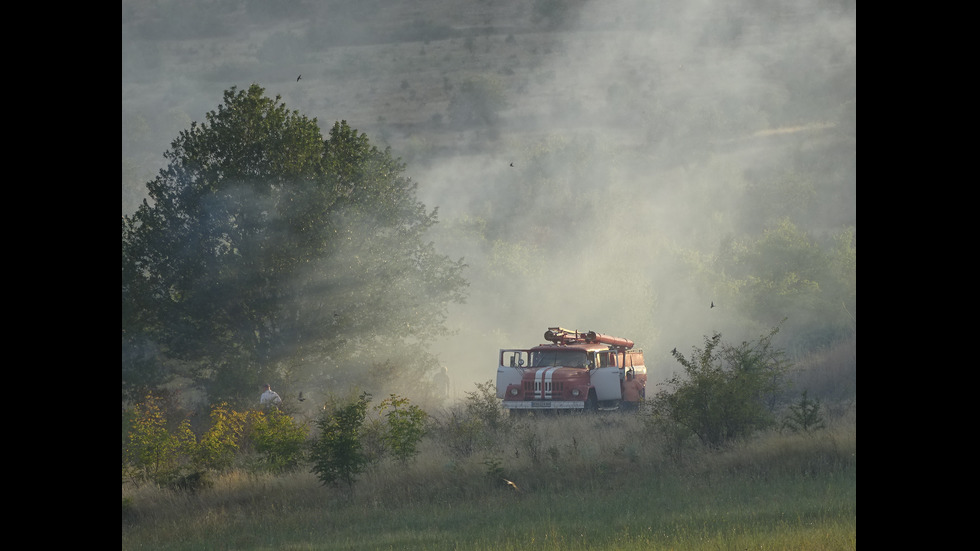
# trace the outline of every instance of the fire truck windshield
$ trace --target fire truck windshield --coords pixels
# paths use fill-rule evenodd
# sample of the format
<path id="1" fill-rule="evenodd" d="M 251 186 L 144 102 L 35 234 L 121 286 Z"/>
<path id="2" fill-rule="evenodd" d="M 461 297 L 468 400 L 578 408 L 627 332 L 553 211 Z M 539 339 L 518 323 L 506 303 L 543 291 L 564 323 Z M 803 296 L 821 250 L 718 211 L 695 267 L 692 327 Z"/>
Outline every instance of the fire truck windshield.
<path id="1" fill-rule="evenodd" d="M 531 366 L 536 367 L 566 366 L 567 367 L 587 367 L 587 357 L 584 351 L 556 350 L 546 350 L 544 351 L 532 351 Z"/>

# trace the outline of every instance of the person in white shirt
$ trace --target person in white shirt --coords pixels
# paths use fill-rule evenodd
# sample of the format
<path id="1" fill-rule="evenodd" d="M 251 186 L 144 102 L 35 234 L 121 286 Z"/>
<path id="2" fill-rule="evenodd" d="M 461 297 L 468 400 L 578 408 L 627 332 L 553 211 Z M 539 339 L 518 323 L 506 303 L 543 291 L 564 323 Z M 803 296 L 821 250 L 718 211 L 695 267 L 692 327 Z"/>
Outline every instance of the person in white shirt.
<path id="1" fill-rule="evenodd" d="M 266 406 L 267 405 L 275 405 L 277 406 L 282 403 L 282 399 L 276 392 L 271 390 L 270 384 L 264 384 L 264 391 L 260 397 L 260 405 Z"/>

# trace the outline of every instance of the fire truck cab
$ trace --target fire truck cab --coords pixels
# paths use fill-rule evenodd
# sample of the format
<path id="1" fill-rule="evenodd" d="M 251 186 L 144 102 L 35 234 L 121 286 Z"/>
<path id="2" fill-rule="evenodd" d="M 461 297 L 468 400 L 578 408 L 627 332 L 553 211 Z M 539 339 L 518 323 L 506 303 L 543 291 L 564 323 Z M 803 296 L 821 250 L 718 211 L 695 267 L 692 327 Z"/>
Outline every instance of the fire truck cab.
<path id="1" fill-rule="evenodd" d="M 533 411 L 584 411 L 634 409 L 645 396 L 647 373 L 641 349 L 633 349 L 633 341 L 592 332 L 581 332 L 551 326 L 544 334 L 547 343 L 524 349 L 499 349 L 496 392 L 504 407 L 514 415 Z"/>

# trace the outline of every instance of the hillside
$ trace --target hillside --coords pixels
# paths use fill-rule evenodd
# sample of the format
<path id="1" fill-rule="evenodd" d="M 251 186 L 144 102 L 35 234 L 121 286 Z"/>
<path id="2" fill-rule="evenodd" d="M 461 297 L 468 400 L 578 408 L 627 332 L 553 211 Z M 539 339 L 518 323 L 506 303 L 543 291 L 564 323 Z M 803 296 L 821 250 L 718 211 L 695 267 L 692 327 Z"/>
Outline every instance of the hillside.
<path id="1" fill-rule="evenodd" d="M 715 112 L 743 99 L 760 115 L 732 122 L 711 140 L 723 143 L 790 130 L 825 130 L 836 125 L 840 108 L 854 100 L 854 37 L 834 36 L 832 27 L 811 40 L 831 51 L 809 51 L 800 30 L 815 34 L 820 25 L 845 25 L 853 15 L 831 2 L 803 2 L 771 12 L 766 2 L 747 3 L 748 10 L 707 2 L 683 9 L 651 8 L 639 2 L 590 3 L 578 0 L 559 17 L 547 2 L 431 0 L 415 2 L 361 2 L 354 8 L 339 2 L 315 3 L 287 2 L 282 14 L 265 13 L 244 3 L 189 0 L 154 3 L 131 0 L 123 3 L 123 156 L 138 158 L 141 172 L 162 163 L 161 154 L 178 131 L 216 105 L 223 90 L 256 82 L 297 110 L 319 118 L 323 126 L 343 118 L 409 160 L 429 165 L 444 157 L 495 152 L 515 158 L 520 144 L 541 136 L 571 133 L 608 137 L 637 148 L 656 148 L 684 111 L 676 108 L 701 100 L 705 105 L 689 106 L 699 117 L 735 115 L 703 112 L 710 101 Z M 483 82 L 500 103 L 492 121 L 452 117 L 451 104 L 467 81 Z M 779 97 L 812 82 L 794 82 L 790 79 L 817 79 L 790 65 L 798 61 L 809 62 L 807 72 L 825 71 L 833 80 L 799 98 Z M 781 59 L 779 50 L 792 37 L 798 50 Z M 739 63 L 760 74 L 746 76 Z"/>

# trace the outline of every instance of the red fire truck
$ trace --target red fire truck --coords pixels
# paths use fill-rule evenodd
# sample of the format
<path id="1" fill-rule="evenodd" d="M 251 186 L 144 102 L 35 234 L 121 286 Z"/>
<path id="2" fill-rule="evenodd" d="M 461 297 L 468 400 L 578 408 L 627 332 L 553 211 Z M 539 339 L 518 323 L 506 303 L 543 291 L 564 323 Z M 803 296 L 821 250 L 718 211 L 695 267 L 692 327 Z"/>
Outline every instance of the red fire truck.
<path id="1" fill-rule="evenodd" d="M 583 332 L 551 326 L 543 335 L 547 343 L 524 349 L 500 349 L 498 359 L 496 394 L 512 415 L 535 411 L 584 411 L 634 409 L 644 397 L 647 374 L 642 351 L 634 348 L 633 341 L 589 331 Z"/>

